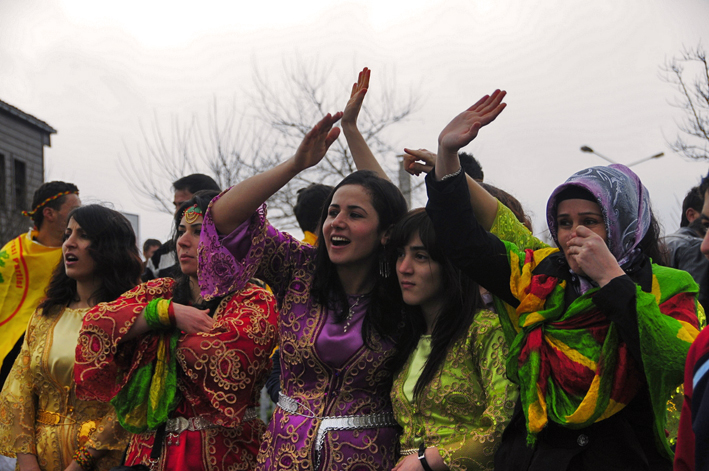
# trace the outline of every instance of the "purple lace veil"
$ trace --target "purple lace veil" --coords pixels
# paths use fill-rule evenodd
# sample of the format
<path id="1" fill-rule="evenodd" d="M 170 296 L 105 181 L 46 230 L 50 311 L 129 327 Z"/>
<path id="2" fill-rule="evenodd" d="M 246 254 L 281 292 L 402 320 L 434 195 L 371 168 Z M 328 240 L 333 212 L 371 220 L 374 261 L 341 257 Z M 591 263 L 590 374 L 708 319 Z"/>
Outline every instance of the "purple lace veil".
<path id="1" fill-rule="evenodd" d="M 575 173 L 564 183 L 555 189 L 547 202 L 547 221 L 550 233 L 558 247 L 558 231 L 556 219 L 559 193 L 570 187 L 578 187 L 587 191 L 594 196 L 601 209 L 606 226 L 609 251 L 615 256 L 621 267 L 634 260 L 640 250 L 637 246 L 648 231 L 651 219 L 650 204 L 648 192 L 636 174 L 626 166 L 619 164 L 593 167 Z"/>

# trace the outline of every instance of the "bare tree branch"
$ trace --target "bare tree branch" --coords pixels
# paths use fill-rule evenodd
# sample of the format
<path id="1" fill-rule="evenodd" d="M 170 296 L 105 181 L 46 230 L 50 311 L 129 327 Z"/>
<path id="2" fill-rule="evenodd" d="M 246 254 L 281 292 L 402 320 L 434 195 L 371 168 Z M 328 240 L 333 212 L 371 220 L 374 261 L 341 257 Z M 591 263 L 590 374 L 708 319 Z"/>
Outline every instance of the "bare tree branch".
<path id="1" fill-rule="evenodd" d="M 126 156 L 120 167 L 121 173 L 132 186 L 144 206 L 172 213 L 171 183 L 186 174 L 199 172 L 211 174 L 222 188 L 226 188 L 248 177 L 273 167 L 292 155 L 308 131 L 326 114 L 341 109 L 346 103 L 354 73 L 345 79 L 333 79 L 333 67 L 297 59 L 284 63 L 283 72 L 276 80 L 268 78 L 265 72 L 256 69 L 253 78 L 255 92 L 249 98 L 249 107 L 238 110 L 234 101 L 227 108 L 215 98 L 207 109 L 206 118 L 194 115 L 184 124 L 175 116 L 171 117 L 168 130 L 164 130 L 156 113 L 150 130 L 141 125 L 142 142 L 135 150 L 124 144 Z M 393 177 L 398 176 L 398 165 L 393 145 L 385 135 L 392 125 L 404 121 L 418 108 L 419 100 L 412 92 L 400 100 L 396 95 L 396 83 L 379 79 L 377 89 L 373 89 L 360 116 L 360 130 L 374 153 L 378 155 L 386 171 Z M 293 211 L 298 189 L 315 182 L 334 184 L 356 169 L 345 140 L 338 138 L 319 166 L 300 174 L 269 200 L 269 219 L 282 230 L 297 227 Z"/>
<path id="2" fill-rule="evenodd" d="M 675 86 L 680 93 L 678 97 L 669 104 L 684 111 L 686 115 L 676 124 L 681 132 L 669 146 L 676 152 L 688 158 L 698 160 L 709 160 L 709 66 L 703 46 L 699 45 L 693 49 L 685 47 L 680 55 L 669 60 L 661 68 L 661 79 Z M 686 67 L 696 70 L 696 74 L 687 78 Z"/>

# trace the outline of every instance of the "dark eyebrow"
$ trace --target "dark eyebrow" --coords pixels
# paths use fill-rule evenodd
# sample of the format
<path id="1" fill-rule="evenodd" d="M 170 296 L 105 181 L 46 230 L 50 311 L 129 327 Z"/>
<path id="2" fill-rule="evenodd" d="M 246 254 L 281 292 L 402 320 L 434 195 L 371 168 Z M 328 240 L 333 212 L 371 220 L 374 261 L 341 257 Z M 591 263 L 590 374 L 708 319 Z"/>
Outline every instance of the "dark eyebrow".
<path id="1" fill-rule="evenodd" d="M 427 249 L 426 247 L 421 245 L 422 246 L 408 246 L 409 250 L 415 251 L 420 250 L 427 251 Z"/>
<path id="2" fill-rule="evenodd" d="M 602 213 L 598 213 L 591 211 L 587 212 L 582 212 L 577 214 L 581 216 L 592 215 L 602 217 L 603 217 Z M 557 218 L 562 217 L 570 217 L 570 213 L 560 213 L 562 214 L 557 214 Z"/>
<path id="3" fill-rule="evenodd" d="M 348 205 L 347 208 L 349 210 L 357 209 L 361 210 L 366 213 L 367 213 L 366 209 L 360 206 L 356 205 Z M 330 206 L 331 207 L 340 208 L 340 205 L 335 203 L 331 203 Z"/>

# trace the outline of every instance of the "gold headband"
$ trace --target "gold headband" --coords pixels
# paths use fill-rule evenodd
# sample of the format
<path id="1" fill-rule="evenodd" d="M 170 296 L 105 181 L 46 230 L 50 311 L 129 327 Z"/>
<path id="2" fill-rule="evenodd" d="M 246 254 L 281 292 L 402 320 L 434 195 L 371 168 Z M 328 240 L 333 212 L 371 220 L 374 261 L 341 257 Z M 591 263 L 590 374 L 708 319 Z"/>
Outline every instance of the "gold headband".
<path id="1" fill-rule="evenodd" d="M 196 204 L 192 205 L 184 211 L 183 216 L 188 224 L 192 224 L 196 222 L 199 216 L 203 216 L 204 214 L 200 207 Z"/>

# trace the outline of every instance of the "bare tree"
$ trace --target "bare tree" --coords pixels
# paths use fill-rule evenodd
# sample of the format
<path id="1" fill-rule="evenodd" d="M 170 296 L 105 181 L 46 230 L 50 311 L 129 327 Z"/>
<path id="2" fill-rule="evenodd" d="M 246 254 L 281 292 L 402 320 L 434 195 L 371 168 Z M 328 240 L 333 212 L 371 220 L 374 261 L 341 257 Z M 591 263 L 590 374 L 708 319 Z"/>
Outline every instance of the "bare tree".
<path id="1" fill-rule="evenodd" d="M 678 98 L 670 104 L 685 111 L 683 119 L 677 124 L 681 132 L 674 141 L 669 144 L 674 151 L 690 159 L 703 160 L 709 159 L 709 65 L 707 61 L 706 53 L 701 45 L 693 49 L 685 48 L 680 55 L 668 61 L 661 67 L 663 80 L 674 85 L 680 93 Z"/>
<path id="2" fill-rule="evenodd" d="M 268 80 L 263 72 L 254 73 L 255 93 L 249 97 L 249 112 L 238 110 L 234 103 L 224 112 L 215 99 L 208 111 L 206 120 L 193 115 L 185 126 L 174 116 L 168 130 L 162 129 L 157 114 L 150 129 L 141 127 L 143 142 L 135 152 L 126 147 L 127 158 L 120 169 L 145 204 L 172 213 L 170 183 L 186 174 L 198 172 L 211 174 L 223 188 L 276 165 L 293 154 L 303 137 L 322 116 L 342 109 L 347 101 L 352 82 L 356 75 L 338 80 L 332 78 L 332 68 L 297 60 L 284 66 L 283 76 L 278 80 Z M 379 81 L 384 85 L 373 91 L 360 115 L 360 131 L 395 182 L 398 174 L 394 147 L 386 133 L 391 126 L 406 119 L 417 109 L 418 100 L 411 92 L 401 99 L 397 97 L 394 81 Z M 284 229 L 297 227 L 292 209 L 296 202 L 297 190 L 314 182 L 334 184 L 356 169 L 345 141 L 341 136 L 333 145 L 324 159 L 318 166 L 300 174 L 269 200 L 269 219 Z"/>
<path id="3" fill-rule="evenodd" d="M 126 159 L 120 163 L 120 171 L 136 192 L 143 206 L 169 213 L 173 212 L 171 185 L 173 181 L 192 173 L 210 173 L 222 188 L 226 188 L 257 171 L 251 163 L 258 160 L 261 146 L 258 137 L 247 125 L 233 103 L 222 116 L 216 97 L 208 108 L 205 120 L 193 114 L 185 125 L 174 115 L 167 130 L 162 127 L 157 113 L 149 130 L 141 124 L 142 143 L 133 151 L 125 144 Z"/>

